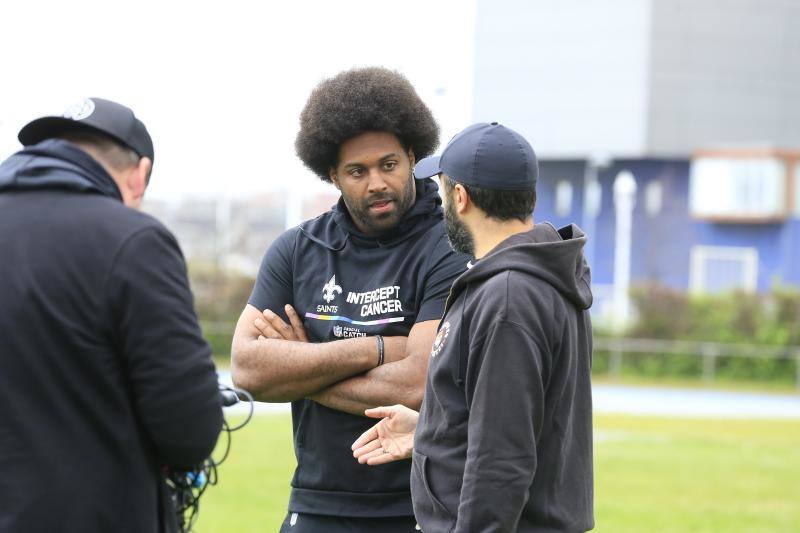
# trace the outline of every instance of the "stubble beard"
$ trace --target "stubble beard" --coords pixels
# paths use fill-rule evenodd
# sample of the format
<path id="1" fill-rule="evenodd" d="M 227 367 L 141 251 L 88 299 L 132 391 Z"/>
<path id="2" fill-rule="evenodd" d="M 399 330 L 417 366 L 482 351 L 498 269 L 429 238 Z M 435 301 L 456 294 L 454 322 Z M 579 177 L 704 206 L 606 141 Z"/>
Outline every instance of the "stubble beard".
<path id="1" fill-rule="evenodd" d="M 409 172 L 409 178 L 399 196 L 391 193 L 372 195 L 360 202 L 354 202 L 342 193 L 342 197 L 352 218 L 358 221 L 362 227 L 366 229 L 368 234 L 377 235 L 393 230 L 412 206 L 415 199 L 415 193 L 413 185 L 413 175 Z M 391 200 L 395 202 L 397 208 L 392 212 L 376 215 L 369 214 L 369 204 L 383 200 Z"/>
<path id="2" fill-rule="evenodd" d="M 454 207 L 454 203 L 449 197 L 445 207 L 444 214 L 447 238 L 452 249 L 458 252 L 474 257 L 474 239 L 467 226 L 459 219 Z"/>

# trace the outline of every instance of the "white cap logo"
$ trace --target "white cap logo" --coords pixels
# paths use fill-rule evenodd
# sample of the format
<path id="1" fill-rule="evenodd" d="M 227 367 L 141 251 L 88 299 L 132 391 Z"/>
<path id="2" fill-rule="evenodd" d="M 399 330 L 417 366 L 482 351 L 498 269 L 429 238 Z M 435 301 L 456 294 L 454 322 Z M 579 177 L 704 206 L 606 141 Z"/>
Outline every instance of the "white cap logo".
<path id="1" fill-rule="evenodd" d="M 63 117 L 75 120 L 81 120 L 90 116 L 95 111 L 95 104 L 91 99 L 87 98 L 72 105 L 63 113 Z"/>

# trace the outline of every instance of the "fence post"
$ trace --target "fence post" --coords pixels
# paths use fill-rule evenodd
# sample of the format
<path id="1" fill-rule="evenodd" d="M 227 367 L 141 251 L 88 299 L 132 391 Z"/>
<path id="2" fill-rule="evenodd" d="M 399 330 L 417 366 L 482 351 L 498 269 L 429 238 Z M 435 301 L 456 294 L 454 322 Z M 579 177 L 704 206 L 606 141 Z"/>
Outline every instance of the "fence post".
<path id="1" fill-rule="evenodd" d="M 622 351 L 619 346 L 615 346 L 610 355 L 609 368 L 609 372 L 610 376 L 613 381 L 619 381 L 621 375 L 622 355 Z"/>
<path id="2" fill-rule="evenodd" d="M 706 384 L 709 385 L 713 383 L 715 375 L 716 353 L 716 349 L 708 345 L 704 345 L 702 350 L 703 360 L 703 379 Z"/>
<path id="3" fill-rule="evenodd" d="M 800 390 L 800 351 L 799 351 L 795 353 L 796 373 L 796 388 L 799 392 Z"/>

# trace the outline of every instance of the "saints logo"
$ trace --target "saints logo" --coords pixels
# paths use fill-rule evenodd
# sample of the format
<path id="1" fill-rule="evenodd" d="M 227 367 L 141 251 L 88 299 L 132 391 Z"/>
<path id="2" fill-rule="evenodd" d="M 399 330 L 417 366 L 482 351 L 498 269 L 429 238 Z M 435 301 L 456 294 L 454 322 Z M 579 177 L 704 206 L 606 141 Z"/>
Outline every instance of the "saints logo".
<path id="1" fill-rule="evenodd" d="M 324 285 L 323 290 L 323 298 L 328 304 L 336 298 L 336 294 L 342 294 L 342 288 L 336 284 L 335 273 L 330 280 Z"/>

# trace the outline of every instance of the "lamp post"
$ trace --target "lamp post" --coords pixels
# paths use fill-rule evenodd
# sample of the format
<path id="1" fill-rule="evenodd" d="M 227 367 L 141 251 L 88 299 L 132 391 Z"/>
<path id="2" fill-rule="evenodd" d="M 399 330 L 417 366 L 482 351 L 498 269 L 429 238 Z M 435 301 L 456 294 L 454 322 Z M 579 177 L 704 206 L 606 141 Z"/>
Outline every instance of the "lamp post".
<path id="1" fill-rule="evenodd" d="M 615 240 L 614 273 L 614 318 L 613 323 L 615 331 L 621 331 L 627 326 L 630 319 L 630 298 L 629 294 L 630 284 L 631 251 L 632 231 L 632 216 L 635 205 L 637 185 L 633 175 L 630 171 L 622 170 L 615 179 L 613 186 L 615 213 L 616 217 Z"/>

